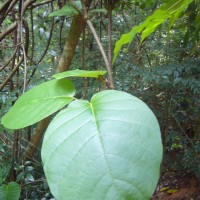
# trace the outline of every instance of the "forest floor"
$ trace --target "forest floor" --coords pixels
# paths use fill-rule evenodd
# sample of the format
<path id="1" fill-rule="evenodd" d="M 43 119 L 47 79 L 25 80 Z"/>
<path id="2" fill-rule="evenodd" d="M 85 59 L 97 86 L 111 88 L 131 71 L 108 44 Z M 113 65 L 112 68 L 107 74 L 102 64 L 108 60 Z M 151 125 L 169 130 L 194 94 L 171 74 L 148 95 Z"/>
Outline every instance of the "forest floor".
<path id="1" fill-rule="evenodd" d="M 161 177 L 157 188 L 152 200 L 200 200 L 200 183 L 195 176 L 188 172 L 179 174 L 176 172 L 165 172 Z"/>

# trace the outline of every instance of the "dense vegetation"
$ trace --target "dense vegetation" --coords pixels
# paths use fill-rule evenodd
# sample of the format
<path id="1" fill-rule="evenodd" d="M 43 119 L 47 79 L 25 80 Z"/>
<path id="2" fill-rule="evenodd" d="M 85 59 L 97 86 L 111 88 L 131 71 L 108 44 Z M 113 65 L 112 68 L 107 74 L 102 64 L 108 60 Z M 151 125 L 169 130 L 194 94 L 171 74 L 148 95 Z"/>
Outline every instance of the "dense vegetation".
<path id="1" fill-rule="evenodd" d="M 188 170 L 200 178 L 200 163 L 199 159 L 200 151 L 200 56 L 199 32 L 200 28 L 200 5 L 198 0 L 191 1 L 178 0 L 178 8 L 172 1 L 158 0 L 133 0 L 119 1 L 85 0 L 83 5 L 90 9 L 87 17 L 96 31 L 98 37 L 106 53 L 107 59 L 103 57 L 86 16 L 87 9 L 82 9 L 80 1 L 50 0 L 8 0 L 0 2 L 0 25 L 1 29 L 0 36 L 0 114 L 1 118 L 7 113 L 17 100 L 24 92 L 52 79 L 52 74 L 76 69 L 87 70 L 107 70 L 108 74 L 95 79 L 91 78 L 71 78 L 76 88 L 75 99 L 90 99 L 97 92 L 107 89 L 115 89 L 129 93 L 144 101 L 152 110 L 157 118 L 160 126 L 163 146 L 163 158 L 162 171 L 171 170 L 183 171 Z M 1 194 L 5 186 L 12 191 L 12 187 L 18 190 L 20 185 L 21 190 L 20 199 L 50 199 L 52 195 L 49 189 L 43 170 L 43 164 L 40 157 L 42 140 L 45 131 L 54 115 L 46 118 L 36 124 L 17 130 L 7 129 L 0 123 L 0 176 Z M 154 14 L 164 10 L 164 14 Z M 152 17 L 148 22 L 148 16 Z M 115 52 L 117 47 L 119 51 Z"/>

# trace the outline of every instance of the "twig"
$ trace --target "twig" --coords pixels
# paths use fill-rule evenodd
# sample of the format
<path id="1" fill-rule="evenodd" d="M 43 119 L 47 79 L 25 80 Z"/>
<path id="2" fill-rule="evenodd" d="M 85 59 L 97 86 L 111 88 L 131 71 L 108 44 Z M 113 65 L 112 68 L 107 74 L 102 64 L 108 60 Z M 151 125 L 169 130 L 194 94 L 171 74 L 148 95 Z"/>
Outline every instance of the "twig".
<path id="1" fill-rule="evenodd" d="M 23 16 L 25 12 L 31 4 L 32 4 L 36 2 L 36 0 L 27 0 L 26 2 L 25 0 L 22 10 L 22 16 Z"/>
<path id="2" fill-rule="evenodd" d="M 14 22 L 13 24 L 8 27 L 5 31 L 0 34 L 0 41 L 1 41 L 10 33 L 14 30 L 15 30 L 18 24 L 18 22 Z"/>
<path id="3" fill-rule="evenodd" d="M 23 41 L 23 13 L 24 15 L 23 10 L 24 4 L 24 0 L 22 0 L 21 3 L 22 4 L 21 7 L 21 13 L 20 18 L 21 16 L 20 23 L 20 37 L 21 45 L 23 53 L 24 61 L 24 75 L 23 88 L 23 92 L 21 93 L 24 93 L 26 89 L 26 85 L 27 73 L 27 61 L 25 49 Z"/>
<path id="4" fill-rule="evenodd" d="M 80 11 L 83 15 L 86 21 L 86 22 L 90 29 L 93 34 L 94 37 L 99 47 L 100 51 L 105 63 L 107 71 L 108 71 L 108 75 L 109 83 L 111 89 L 114 89 L 115 87 L 113 79 L 112 70 L 107 57 L 105 53 L 104 49 L 97 34 L 95 29 L 91 21 L 88 17 L 87 13 L 87 9 L 83 1 L 81 1 L 82 3 L 83 8 L 83 12 L 81 11 Z M 70 0 L 73 4 L 75 6 L 76 6 L 74 2 Z"/>
<path id="5" fill-rule="evenodd" d="M 22 63 L 24 59 L 24 57 L 21 57 L 21 58 L 17 64 L 11 72 L 10 74 L 4 81 L 0 86 L 0 91 L 2 91 L 2 90 L 10 80 L 18 69 Z"/>
<path id="6" fill-rule="evenodd" d="M 12 49 L 21 45 L 21 42 L 12 46 L 5 46 L 1 45 L 0 47 L 1 49 L 12 48 Z"/>
<path id="7" fill-rule="evenodd" d="M 81 61 L 82 69 L 85 69 L 85 28 L 84 26 L 82 38 L 83 38 L 82 44 L 82 48 Z M 84 82 L 83 85 L 84 83 L 84 88 L 82 98 L 83 100 L 86 96 L 87 90 L 87 78 L 84 78 Z"/>
<path id="8" fill-rule="evenodd" d="M 89 19 L 86 20 L 86 21 L 91 31 L 92 32 L 95 39 L 98 45 L 103 58 L 106 66 L 107 72 L 108 70 L 108 75 L 110 84 L 110 88 L 112 89 L 116 88 L 115 87 L 113 79 L 112 70 L 109 64 L 109 62 L 104 50 L 104 49 L 98 37 L 95 29 L 93 25 Z"/>
<path id="9" fill-rule="evenodd" d="M 5 2 L 5 3 L 0 10 L 1 10 L 0 14 L 1 12 L 0 19 L 0 25 L 1 25 L 8 14 L 12 9 L 17 2 L 19 0 L 11 0 L 13 1 Z M 5 12 L 2 11 L 6 10 L 5 11 Z"/>
<path id="10" fill-rule="evenodd" d="M 53 32 L 54 24 L 54 18 L 52 18 L 50 30 L 50 34 L 48 40 L 46 48 L 41 57 L 36 63 L 39 64 L 42 60 L 46 54 L 48 50 L 51 40 Z M 53 13 L 53 5 L 51 1 L 51 10 Z"/>
<path id="11" fill-rule="evenodd" d="M 31 28 L 31 33 L 32 41 L 31 56 L 31 61 L 33 64 L 34 51 L 35 43 L 34 30 L 33 25 L 34 27 L 33 20 L 33 9 L 31 9 L 30 12 Z"/>
<path id="12" fill-rule="evenodd" d="M 31 9 L 38 7 L 42 5 L 49 4 L 47 3 L 52 3 L 53 1 L 57 1 L 55 0 L 46 0 L 48 1 L 44 1 L 40 3 L 34 4 L 31 6 Z"/>
<path id="13" fill-rule="evenodd" d="M 110 6 L 108 6 L 108 57 L 109 65 L 112 71 L 112 7 Z"/>
<path id="14" fill-rule="evenodd" d="M 16 47 L 13 54 L 7 62 L 8 63 L 4 64 L 4 66 L 0 68 L 0 72 L 4 69 L 6 68 L 4 67 L 7 67 L 9 63 L 14 59 L 12 58 L 15 58 L 17 52 L 17 48 Z"/>
<path id="15" fill-rule="evenodd" d="M 4 10 L 6 10 L 12 1 L 13 0 L 9 0 L 5 1 L 3 5 L 0 9 L 0 13 L 3 13 Z"/>

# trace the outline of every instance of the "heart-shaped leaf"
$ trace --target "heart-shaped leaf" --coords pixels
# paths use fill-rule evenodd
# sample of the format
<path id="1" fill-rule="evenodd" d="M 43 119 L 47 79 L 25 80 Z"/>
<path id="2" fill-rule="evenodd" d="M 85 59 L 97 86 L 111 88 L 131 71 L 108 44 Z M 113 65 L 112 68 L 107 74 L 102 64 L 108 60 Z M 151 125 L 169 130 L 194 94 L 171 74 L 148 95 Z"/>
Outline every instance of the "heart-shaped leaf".
<path id="1" fill-rule="evenodd" d="M 42 147 L 42 158 L 44 165 L 45 174 L 52 193 L 57 200 L 61 200 L 65 199 L 70 200 L 123 200 L 145 200 L 150 198 L 156 187 L 160 171 L 160 165 L 162 157 L 162 148 L 160 130 L 156 119 L 154 115 L 147 105 L 137 98 L 129 94 L 123 92 L 111 90 L 108 90 L 95 94 L 90 102 L 83 100 L 77 100 L 69 104 L 68 108 L 58 113 L 51 123 L 46 131 Z"/>
<path id="2" fill-rule="evenodd" d="M 15 182 L 11 182 L 6 185 L 4 183 L 0 188 L 0 199 L 3 200 L 18 200 L 20 196 L 21 189 L 19 185 Z"/>
<path id="3" fill-rule="evenodd" d="M 100 76 L 102 76 L 106 74 L 108 72 L 106 71 L 95 71 L 79 70 L 78 69 L 76 70 L 67 71 L 53 75 L 54 78 L 59 79 L 65 78 L 68 77 L 82 77 L 97 78 Z"/>
<path id="4" fill-rule="evenodd" d="M 41 84 L 35 87 L 27 92 L 18 99 L 14 105 L 7 114 L 5 114 L 1 121 L 4 126 L 11 129 L 19 129 L 31 125 L 52 114 L 60 109 L 64 106 L 71 102 L 75 93 L 75 89 L 73 84 L 70 80 L 64 79 L 59 80 L 52 80 Z"/>

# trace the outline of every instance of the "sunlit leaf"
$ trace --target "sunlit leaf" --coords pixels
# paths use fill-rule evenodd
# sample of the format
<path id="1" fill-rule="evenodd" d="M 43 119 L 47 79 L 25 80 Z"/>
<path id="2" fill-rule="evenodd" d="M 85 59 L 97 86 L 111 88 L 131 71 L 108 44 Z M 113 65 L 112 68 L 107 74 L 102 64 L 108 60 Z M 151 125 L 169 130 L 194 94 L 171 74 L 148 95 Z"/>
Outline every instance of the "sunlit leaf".
<path id="1" fill-rule="evenodd" d="M 137 26 L 135 27 L 131 30 L 132 31 L 126 34 L 123 34 L 120 39 L 120 40 L 117 41 L 115 45 L 114 52 L 113 62 L 115 62 L 116 59 L 118 54 L 121 49 L 123 45 L 130 43 L 135 36 L 140 30 L 140 28 L 141 27 Z"/>
<path id="2" fill-rule="evenodd" d="M 102 76 L 106 74 L 108 72 L 106 71 L 95 71 L 79 70 L 73 70 L 71 71 L 67 71 L 53 75 L 53 78 L 60 79 L 68 77 L 83 77 L 98 78 L 100 76 Z"/>
<path id="3" fill-rule="evenodd" d="M 46 177 L 52 193 L 57 200 L 61 200 L 65 199 L 70 200 L 74 199 L 89 200 L 120 200 L 124 199 L 137 200 L 149 200 L 155 189 L 159 177 L 162 154 L 162 147 L 160 131 L 158 123 L 152 111 L 139 99 L 129 94 L 123 92 L 111 90 L 107 90 L 94 95 L 90 102 L 85 100 L 76 100 L 70 104 L 66 109 L 57 114 L 49 126 L 45 134 L 41 154 L 44 166 Z"/>
<path id="4" fill-rule="evenodd" d="M 137 33 L 141 33 L 141 42 L 143 42 L 150 34 L 154 32 L 159 25 L 163 24 L 166 20 L 170 19 L 169 25 L 169 29 L 172 26 L 175 21 L 180 15 L 182 12 L 193 0 L 177 0 L 179 1 L 170 0 L 153 13 L 153 15 L 149 16 L 144 22 L 139 25 L 134 27 L 129 33 L 125 34 L 122 35 L 120 39 L 116 42 L 114 51 L 113 62 L 114 63 L 117 57 L 117 56 L 123 45 L 130 44 L 134 38 Z"/>
<path id="5" fill-rule="evenodd" d="M 142 32 L 141 38 L 141 42 L 145 39 L 152 33 L 156 30 L 156 28 L 164 22 L 166 21 L 166 19 L 170 17 L 169 13 L 165 10 L 158 10 L 154 13 L 155 14 L 151 16 L 146 19 L 143 25 L 144 25 L 144 30 Z"/>
<path id="6" fill-rule="evenodd" d="M 64 6 L 59 10 L 55 11 L 50 14 L 49 13 L 49 17 L 62 16 L 72 17 L 73 16 L 78 14 L 78 12 L 74 7 L 69 4 L 67 4 Z"/>
<path id="7" fill-rule="evenodd" d="M 60 109 L 64 106 L 71 102 L 75 93 L 75 89 L 73 84 L 70 80 L 64 79 L 59 80 L 52 80 L 41 84 L 35 87 L 27 92 L 19 98 L 9 112 L 4 115 L 1 121 L 3 125 L 7 128 L 12 129 L 17 129 L 25 127 L 31 125 L 52 114 Z"/>

